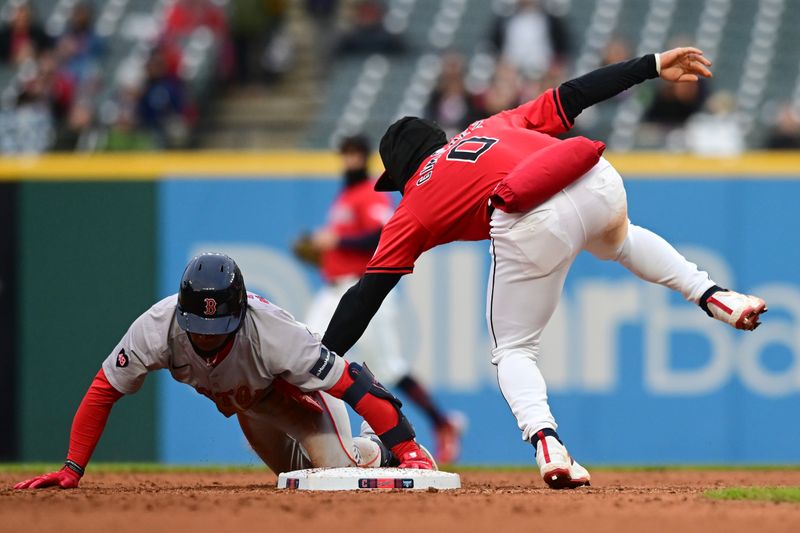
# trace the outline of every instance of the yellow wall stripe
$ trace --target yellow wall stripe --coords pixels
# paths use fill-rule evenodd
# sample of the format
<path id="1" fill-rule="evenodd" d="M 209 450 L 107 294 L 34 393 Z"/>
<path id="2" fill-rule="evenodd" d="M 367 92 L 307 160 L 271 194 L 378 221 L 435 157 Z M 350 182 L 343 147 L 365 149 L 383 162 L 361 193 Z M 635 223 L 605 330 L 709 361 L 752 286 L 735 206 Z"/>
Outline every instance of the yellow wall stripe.
<path id="1" fill-rule="evenodd" d="M 104 181 L 129 180 L 153 180 L 168 177 L 217 178 L 222 176 L 262 179 L 266 177 L 287 176 L 319 177 L 325 179 L 336 176 L 340 169 L 336 153 L 319 151 L 254 152 L 203 151 L 132 154 L 51 154 L 35 157 L 4 157 L 0 159 L 0 181 L 100 180 Z M 787 179 L 800 179 L 800 151 L 781 152 L 753 152 L 734 158 L 720 159 L 671 154 L 662 152 L 606 154 L 607 159 L 612 162 L 624 177 L 728 178 L 762 176 Z M 376 156 L 373 161 L 373 168 L 377 171 L 383 167 Z"/>

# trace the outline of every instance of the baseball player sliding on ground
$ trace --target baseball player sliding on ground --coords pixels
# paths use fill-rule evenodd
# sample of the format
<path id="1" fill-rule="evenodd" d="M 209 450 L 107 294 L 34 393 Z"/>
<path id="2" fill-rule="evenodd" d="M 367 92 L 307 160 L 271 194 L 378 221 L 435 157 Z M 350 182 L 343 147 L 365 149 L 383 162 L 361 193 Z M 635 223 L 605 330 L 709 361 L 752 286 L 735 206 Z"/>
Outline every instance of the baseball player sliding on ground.
<path id="1" fill-rule="evenodd" d="M 310 260 L 304 250 L 309 250 L 319 267 L 324 283 L 313 300 L 305 321 L 313 332 L 324 332 L 342 296 L 362 275 L 377 246 L 382 228 L 392 215 L 391 199 L 388 193 L 375 191 L 367 169 L 370 152 L 368 140 L 360 135 L 343 139 L 340 148 L 344 170 L 343 187 L 330 209 L 326 225 L 317 231 L 302 245 L 303 238 L 296 244 L 295 251 L 302 260 Z M 357 355 L 387 386 L 398 389 L 423 411 L 433 426 L 436 439 L 436 460 L 441 463 L 452 463 L 459 455 L 461 426 L 452 416 L 445 415 L 428 392 L 411 373 L 408 363 L 403 357 L 397 328 L 398 310 L 392 295 L 388 295 L 359 342 Z"/>
<path id="2" fill-rule="evenodd" d="M 571 458 L 556 432 L 557 425 L 548 405 L 545 382 L 537 365 L 540 336 L 557 305 L 568 270 L 579 251 L 586 250 L 598 258 L 617 261 L 640 278 L 674 289 L 713 317 L 739 329 L 754 330 L 766 306 L 763 300 L 721 288 L 661 237 L 628 221 L 625 189 L 620 175 L 601 155 L 604 145 L 580 137 L 562 141 L 552 136 L 568 131 L 582 110 L 653 77 L 673 82 L 695 82 L 699 76 L 710 77 L 710 62 L 696 48 L 678 48 L 605 67 L 565 83 L 520 106 L 476 122 L 448 142 L 443 131 L 431 121 L 408 117 L 395 122 L 381 139 L 380 152 L 386 171 L 377 182 L 376 190 L 397 190 L 404 195 L 391 219 L 384 227 L 377 250 L 361 279 L 343 297 L 321 342 L 341 355 L 355 344 L 384 298 L 404 275 L 412 272 L 415 261 L 425 250 L 452 241 L 489 239 L 492 260 L 487 293 L 487 321 L 500 388 L 518 422 L 523 439 L 532 443 L 543 480 L 552 488 L 568 488 L 590 484 L 590 473 Z"/>
<path id="3" fill-rule="evenodd" d="M 429 469 L 436 468 L 429 455 L 415 442 L 413 429 L 400 410 L 400 403 L 377 382 L 367 368 L 347 361 L 328 350 L 316 336 L 284 310 L 245 289 L 243 277 L 235 262 L 223 254 L 204 254 L 192 259 L 184 271 L 179 294 L 164 298 L 139 317 L 104 362 L 74 417 L 66 463 L 61 470 L 18 483 L 14 488 L 77 487 L 104 428 L 113 404 L 124 395 L 137 392 L 149 372 L 167 368 L 175 380 L 188 384 L 213 401 L 225 417 L 236 415 L 245 437 L 262 460 L 276 473 L 311 467 L 388 466 Z M 362 436 L 352 437 L 344 401 L 348 403 L 370 423 L 362 425 Z"/>

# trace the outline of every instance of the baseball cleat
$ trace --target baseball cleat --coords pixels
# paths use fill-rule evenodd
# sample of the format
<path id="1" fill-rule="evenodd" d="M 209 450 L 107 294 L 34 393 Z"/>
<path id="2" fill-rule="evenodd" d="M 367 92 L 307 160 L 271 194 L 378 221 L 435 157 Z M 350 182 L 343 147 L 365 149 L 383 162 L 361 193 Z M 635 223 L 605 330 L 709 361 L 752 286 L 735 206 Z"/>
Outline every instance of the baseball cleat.
<path id="1" fill-rule="evenodd" d="M 374 431 L 366 421 L 362 421 L 360 436 L 368 439 L 374 442 L 380 450 L 381 454 L 380 467 L 398 467 L 400 464 L 400 460 L 390 449 L 386 447 Z M 438 470 L 438 465 L 432 453 L 424 446 L 418 443 L 419 447 L 430 460 L 433 466 L 433 470 Z"/>
<path id="2" fill-rule="evenodd" d="M 456 412 L 448 415 L 447 420 L 445 423 L 435 428 L 436 446 L 436 460 L 444 464 L 450 464 L 455 462 L 459 457 L 461 450 L 461 440 L 466 424 L 466 417 L 461 412 Z"/>
<path id="3" fill-rule="evenodd" d="M 368 437 L 368 438 L 377 444 L 381 451 L 381 460 L 379 466 L 382 467 L 389 467 L 391 468 L 400 466 L 401 462 L 397 456 L 383 444 L 381 440 L 375 435 Z M 420 449 L 427 457 L 430 461 L 433 467 L 432 469 L 439 471 L 438 466 L 433 456 L 425 446 L 418 444 Z"/>
<path id="4" fill-rule="evenodd" d="M 438 465 L 433 455 L 426 447 L 421 444 L 419 444 L 420 449 L 422 450 L 424 454 L 428 457 L 430 461 L 433 466 L 433 470 L 439 471 Z"/>
<path id="5" fill-rule="evenodd" d="M 591 477 L 588 470 L 572 459 L 565 447 L 555 436 L 547 435 L 540 431 L 534 438 L 538 440 L 536 451 L 536 461 L 543 479 L 551 489 L 572 489 L 582 486 L 589 486 Z"/>
<path id="6" fill-rule="evenodd" d="M 755 296 L 742 294 L 732 291 L 716 291 L 706 299 L 706 306 L 712 317 L 727 323 L 737 329 L 751 331 L 756 329 L 760 324 L 759 318 L 762 313 L 766 313 L 768 309 L 764 300 Z"/>

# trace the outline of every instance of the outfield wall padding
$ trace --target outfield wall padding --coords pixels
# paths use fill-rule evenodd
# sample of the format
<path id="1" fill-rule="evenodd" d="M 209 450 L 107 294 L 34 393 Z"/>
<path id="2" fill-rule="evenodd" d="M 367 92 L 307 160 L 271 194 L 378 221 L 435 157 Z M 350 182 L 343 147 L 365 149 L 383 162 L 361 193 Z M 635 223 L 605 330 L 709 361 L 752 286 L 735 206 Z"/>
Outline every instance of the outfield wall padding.
<path id="1" fill-rule="evenodd" d="M 20 352 L 19 371 L 20 459 L 27 461 L 64 460 L 72 417 L 103 360 L 112 350 L 134 319 L 154 302 L 155 282 L 155 186 L 153 182 L 107 183 L 67 183 L 40 182 L 20 184 L 19 212 L 20 228 L 19 238 Z M 113 410 L 111 420 L 94 456 L 98 460 L 146 461 L 155 459 L 155 386 L 148 382 L 136 396 L 121 399 Z"/>

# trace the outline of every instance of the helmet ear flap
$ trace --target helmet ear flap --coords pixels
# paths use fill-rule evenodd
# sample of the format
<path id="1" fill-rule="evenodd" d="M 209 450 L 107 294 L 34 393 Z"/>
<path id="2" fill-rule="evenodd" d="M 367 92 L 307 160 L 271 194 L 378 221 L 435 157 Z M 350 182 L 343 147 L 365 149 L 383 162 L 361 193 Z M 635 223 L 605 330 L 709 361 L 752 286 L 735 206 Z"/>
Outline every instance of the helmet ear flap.
<path id="1" fill-rule="evenodd" d="M 185 269 L 181 280 L 176 317 L 179 326 L 186 332 L 211 335 L 231 334 L 239 329 L 247 309 L 247 295 L 241 271 L 234 261 L 226 255 L 217 253 L 204 253 L 192 259 Z"/>

